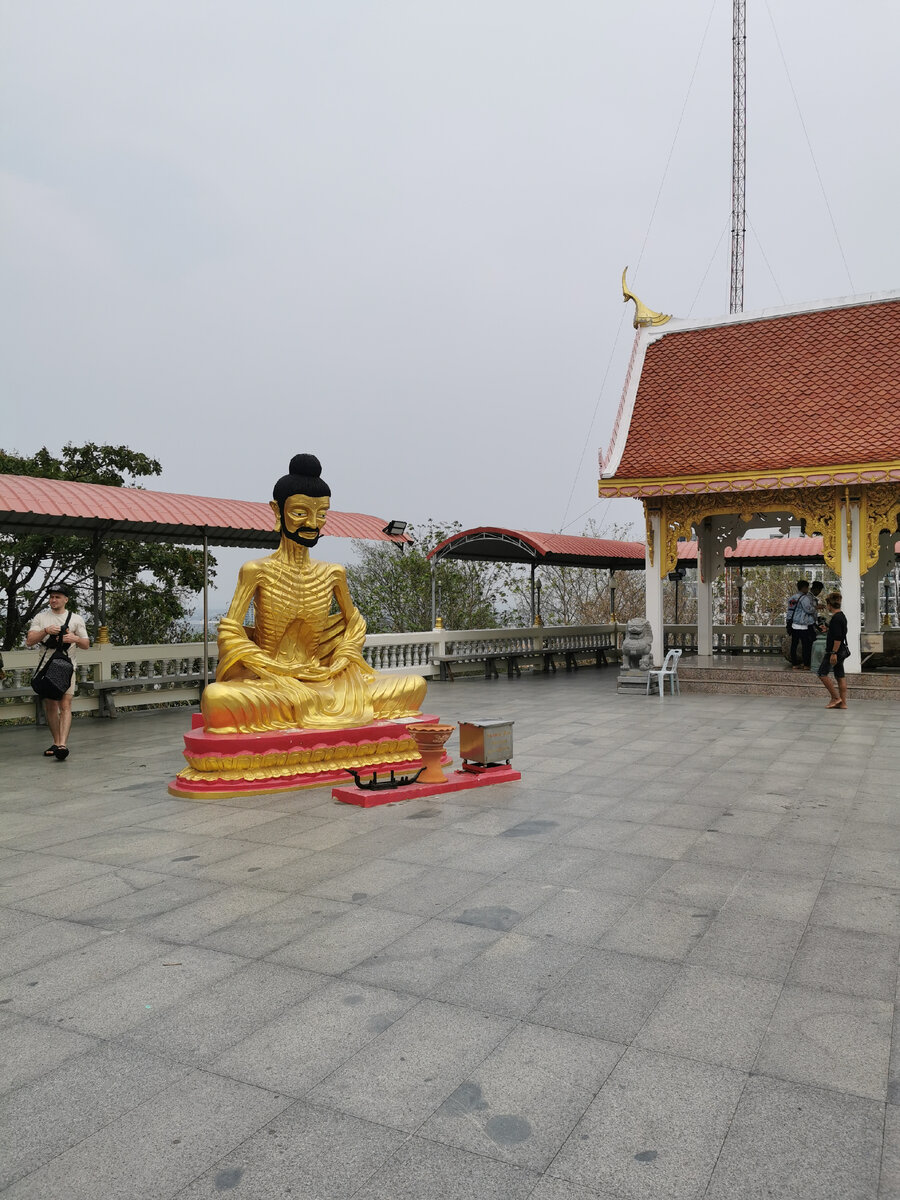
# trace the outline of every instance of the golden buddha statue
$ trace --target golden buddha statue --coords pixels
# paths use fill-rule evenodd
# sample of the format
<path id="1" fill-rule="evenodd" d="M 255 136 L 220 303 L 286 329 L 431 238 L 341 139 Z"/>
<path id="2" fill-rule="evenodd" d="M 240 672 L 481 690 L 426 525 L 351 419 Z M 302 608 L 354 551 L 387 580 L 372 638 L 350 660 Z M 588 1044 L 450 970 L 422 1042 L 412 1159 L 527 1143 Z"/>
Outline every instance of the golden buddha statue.
<path id="1" fill-rule="evenodd" d="M 229 611 L 219 624 L 217 680 L 203 691 L 201 709 L 208 734 L 241 734 L 300 729 L 337 730 L 370 724 L 374 720 L 403 720 L 418 717 L 427 686 L 422 676 L 378 675 L 361 656 L 367 626 L 351 598 L 343 565 L 312 561 L 309 552 L 321 536 L 330 504 L 330 489 L 323 479 L 318 458 L 302 453 L 291 460 L 288 474 L 276 482 L 271 504 L 281 536 L 280 546 L 271 556 L 243 564 Z M 254 627 L 246 628 L 243 622 L 252 601 L 255 617 Z"/>

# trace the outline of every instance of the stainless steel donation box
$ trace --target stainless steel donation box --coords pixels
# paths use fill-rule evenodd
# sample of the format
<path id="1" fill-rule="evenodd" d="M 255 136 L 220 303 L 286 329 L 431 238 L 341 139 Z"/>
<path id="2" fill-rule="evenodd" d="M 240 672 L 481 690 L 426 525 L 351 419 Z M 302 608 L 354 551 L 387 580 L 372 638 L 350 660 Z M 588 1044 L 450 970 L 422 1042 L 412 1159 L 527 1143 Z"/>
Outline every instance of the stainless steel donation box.
<path id="1" fill-rule="evenodd" d="M 513 753 L 512 721 L 485 719 L 459 723 L 459 752 L 462 759 L 485 767 L 502 762 L 509 764 Z"/>

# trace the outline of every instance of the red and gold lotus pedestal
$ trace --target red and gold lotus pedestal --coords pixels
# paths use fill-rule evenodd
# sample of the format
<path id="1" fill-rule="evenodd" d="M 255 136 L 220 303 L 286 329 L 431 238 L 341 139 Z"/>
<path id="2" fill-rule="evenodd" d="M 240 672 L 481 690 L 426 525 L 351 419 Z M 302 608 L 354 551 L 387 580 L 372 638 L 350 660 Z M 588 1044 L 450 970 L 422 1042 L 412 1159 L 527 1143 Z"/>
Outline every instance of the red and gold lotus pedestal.
<path id="1" fill-rule="evenodd" d="M 366 726 L 337 730 L 293 730 L 248 734 L 218 734 L 206 732 L 201 714 L 193 714 L 191 731 L 184 736 L 187 765 L 169 785 L 168 790 L 173 796 L 203 801 L 281 792 L 348 781 L 350 770 L 394 770 L 397 774 L 414 773 L 423 763 L 408 727 L 413 723 L 436 724 L 436 717 L 418 717 L 413 721 L 378 721 Z"/>

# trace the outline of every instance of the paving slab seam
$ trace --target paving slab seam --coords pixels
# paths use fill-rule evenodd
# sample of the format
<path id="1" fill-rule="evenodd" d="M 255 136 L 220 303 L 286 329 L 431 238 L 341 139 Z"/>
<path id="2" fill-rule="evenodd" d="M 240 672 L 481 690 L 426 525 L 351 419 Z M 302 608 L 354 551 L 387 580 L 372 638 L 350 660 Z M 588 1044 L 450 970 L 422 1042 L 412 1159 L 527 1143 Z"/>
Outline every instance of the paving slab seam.
<path id="1" fill-rule="evenodd" d="M 753 1066 L 745 1073 L 745 1080 L 739 1094 L 736 1099 L 729 1116 L 726 1131 L 721 1141 L 713 1163 L 710 1169 L 709 1173 L 703 1194 L 707 1193 L 712 1181 L 717 1166 L 729 1134 L 738 1107 L 751 1078 L 754 1075 Z M 676 976 L 663 992 L 660 996 L 657 1002 L 642 1024 L 641 1028 L 645 1027 L 662 1004 L 665 997 L 671 989 L 675 987 L 677 982 Z M 771 1024 L 777 1004 L 777 1000 L 775 1005 L 773 1005 L 772 1014 L 767 1022 L 766 1029 L 760 1039 L 760 1045 L 754 1060 L 754 1064 L 758 1057 L 762 1047 L 763 1042 Z M 779 990 L 779 999 L 783 992 L 786 979 L 797 953 L 802 939 L 802 935 L 798 941 L 787 972 Z M 668 1048 L 666 1053 L 675 1057 L 679 1057 L 689 1061 L 704 1063 L 705 1065 L 705 1060 L 693 1058 L 689 1055 L 681 1054 Z M 545 1175 L 551 1176 L 553 1164 L 562 1152 L 564 1144 L 559 1147 L 552 1161 L 545 1168 Z M 816 892 L 816 899 L 817 899 L 825 880 L 827 873 L 827 868 Z M 632 1038 L 628 1045 L 633 1045 L 640 1031 L 639 1029 Z M 836 847 L 833 847 L 831 855 L 829 859 L 829 866 L 833 859 Z M 627 916 L 627 911 L 619 918 L 615 924 L 617 924 Z M 810 924 L 810 918 L 808 918 L 803 932 L 805 933 Z M 600 1087 L 597 1094 L 606 1086 L 608 1079 Z M 729 895 L 733 895 L 739 884 L 736 884 Z M 684 967 L 684 960 L 678 960 L 681 966 Z M 561 1178 L 566 1179 L 566 1176 L 552 1176 L 555 1178 Z M 845 1095 L 848 1093 L 841 1093 L 836 1090 L 837 1094 Z M 748 870 L 742 878 L 751 872 Z M 673 961 L 664 959 L 658 961 Z M 610 1074 L 614 1074 L 615 1067 Z M 883 1139 L 882 1141 L 882 1155 L 883 1153 Z M 721 907 L 725 907 L 724 902 Z M 764 841 L 769 839 L 760 839 Z M 811 907 L 810 914 L 813 911 Z M 813 907 L 815 902 L 814 900 Z"/>
<path id="2" fill-rule="evenodd" d="M 463 1084 L 459 1084 L 449 1095 L 440 1100 L 433 1108 L 427 1111 L 422 1121 L 411 1131 L 409 1131 L 405 1143 L 401 1146 L 392 1154 L 391 1158 L 397 1158 L 401 1156 L 406 1146 L 415 1138 L 420 1138 L 440 1147 L 453 1148 L 458 1148 L 455 1143 L 444 1142 L 437 1138 L 421 1132 L 434 1115 L 442 1108 L 454 1091 Z M 476 1064 L 472 1065 L 466 1073 L 468 1076 L 475 1075 L 488 1059 L 498 1052 L 503 1045 L 514 1035 L 519 1028 L 530 1023 L 525 1016 L 520 1018 L 511 1018 L 512 1022 L 512 1026 L 496 1045 L 486 1052 L 483 1058 Z M 507 1165 L 515 1166 L 500 1155 L 494 1156 L 489 1153 L 475 1149 L 467 1145 L 464 1152 L 473 1154 L 492 1163 L 503 1163 Z M 302 1102 L 312 1107 L 317 1108 L 329 1112 L 336 1111 L 340 1112 L 340 1109 L 333 1109 L 320 1101 L 317 1102 L 305 1097 Z M 313 1090 L 328 1079 L 331 1075 L 336 1074 L 347 1067 L 352 1061 L 352 1055 L 351 1058 L 338 1065 L 330 1075 L 323 1077 L 319 1084 L 315 1084 L 311 1090 Z M 355 1188 L 348 1198 L 350 1200 L 361 1191 L 372 1177 L 370 1174 L 366 1180 L 360 1183 L 359 1187 Z M 373 1124 L 380 1124 L 384 1127 L 390 1129 L 403 1133 L 408 1132 L 400 1129 L 396 1126 L 386 1125 L 382 1122 L 374 1121 L 367 1116 L 365 1119 Z M 606 1082 L 605 1078 L 595 1091 L 591 1091 L 591 1099 L 586 1107 L 588 1107 L 599 1094 Z M 463 1114 L 478 1127 L 479 1134 L 483 1132 L 470 1114 Z M 530 1195 L 540 1186 L 541 1179 L 539 1178 L 535 1184 L 535 1188 L 531 1190 Z M 580 1117 L 573 1121 L 569 1134 L 577 1125 Z M 387 1163 L 384 1163 L 371 1174 L 376 1174 L 378 1171 L 383 1170 Z M 540 1173 L 541 1177 L 549 1172 L 549 1166 Z M 457 1005 L 453 1006 L 468 1009 L 474 1008 L 470 1005 L 465 1006 Z M 493 1016 L 497 1014 L 486 1011 L 484 1015 Z M 429 997 L 422 997 L 420 1002 L 425 1002 Z M 627 1047 L 622 1045 L 622 1051 L 623 1055 Z M 568 1134 L 563 1140 L 563 1144 L 567 1140 Z M 494 1142 L 492 1143 L 499 1147 L 500 1143 Z M 414 1008 L 407 1011 L 410 1012 L 414 1011 Z M 475 1011 L 485 1011 L 476 1009 Z M 614 1200 L 611 1196 L 609 1200 Z M 491 1140 L 489 1135 L 486 1136 Z"/>
<path id="3" fill-rule="evenodd" d="M 178 1200 L 183 1196 L 187 1196 L 195 1184 L 211 1171 L 237 1153 L 257 1136 L 268 1125 L 282 1116 L 299 1102 L 309 1107 L 330 1115 L 338 1111 L 320 1103 L 316 1103 L 307 1099 L 288 1098 L 288 1105 L 273 1117 L 268 1118 L 256 1129 L 227 1150 L 213 1162 L 206 1164 L 186 1185 L 171 1196 L 167 1200 Z M 394 1158 L 401 1154 L 412 1139 L 417 1136 L 417 1132 L 410 1133 L 379 1121 L 366 1118 L 367 1123 L 404 1136 L 405 1140 L 384 1162 L 373 1167 L 371 1171 L 348 1196 L 346 1200 L 351 1200 L 379 1172 Z"/>
<path id="4" fill-rule="evenodd" d="M 179 995 L 170 1003 L 155 1009 L 143 1019 L 121 1031 L 113 1034 L 94 1033 L 82 1034 L 107 1045 L 124 1044 L 131 1047 L 130 1035 L 152 1022 L 160 1015 L 186 1002 L 195 994 L 207 990 L 210 985 L 209 981 L 201 981 L 196 986 Z M 21 1014 L 22 1020 L 33 1021 L 52 1029 L 62 1028 L 58 1022 L 49 1020 L 43 1015 L 46 1011 L 70 1002 L 76 1002 L 80 997 L 94 988 L 97 984 L 91 984 L 58 1000 L 52 1000 L 43 1008 L 27 1014 Z M 190 1070 L 202 1070 L 210 1074 L 220 1074 L 225 1078 L 232 1078 L 223 1073 L 214 1071 L 208 1066 L 198 1067 L 194 1062 L 184 1060 L 175 1055 L 154 1051 L 155 1056 L 183 1065 Z M 322 982 L 311 988 L 304 998 L 309 998 L 325 988 L 339 976 L 328 975 L 324 972 L 315 972 L 324 976 Z M 118 976 L 117 980 L 142 969 L 149 964 L 141 964 Z M 277 1018 L 277 1012 L 261 1022 L 261 1027 Z M 245 959 L 246 964 L 267 961 L 267 959 Z M 232 974 L 237 974 L 245 968 L 241 964 Z M 184 943 L 169 944 L 184 949 Z M 242 957 L 229 951 L 229 957 Z M 292 1006 L 288 1001 L 282 1013 Z M 47 1073 L 57 1068 L 51 1066 Z M 79 1029 L 70 1031 L 81 1033 Z"/>
<path id="5" fill-rule="evenodd" d="M 729 1117 L 726 1131 L 721 1141 L 713 1163 L 710 1169 L 703 1191 L 703 1196 L 707 1193 L 720 1157 L 729 1133 L 736 1112 L 750 1079 L 749 1073 L 745 1079 L 739 1093 L 734 1101 Z M 550 1176 L 553 1165 L 566 1146 L 565 1140 L 545 1169 L 545 1174 Z M 616 1073 L 617 1063 L 599 1090 L 602 1091 Z M 552 1178 L 562 1179 L 569 1183 L 575 1182 L 565 1175 L 556 1175 Z M 677 1055 L 671 1055 L 675 1057 L 685 1057 Z M 699 1061 L 690 1059 L 687 1061 Z M 667 1056 L 670 1051 L 666 1051 Z"/>
<path id="6" fill-rule="evenodd" d="M 741 1090 L 740 1096 L 729 1118 L 728 1129 L 720 1144 L 719 1149 L 702 1194 L 702 1198 L 707 1196 L 714 1180 L 717 1168 L 729 1136 L 736 1113 L 741 1101 L 752 1078 L 770 1078 L 780 1083 L 796 1084 L 796 1081 L 786 1081 L 774 1076 L 768 1076 L 764 1073 L 755 1073 L 751 1070 L 748 1074 L 744 1086 Z M 803 1084 L 802 1086 L 813 1091 L 819 1091 L 829 1094 L 844 1096 L 849 1095 L 834 1089 L 829 1089 L 815 1084 Z M 883 1136 L 882 1138 L 882 1146 L 879 1152 L 879 1175 L 883 1156 Z M 869 1200 L 879 1200 L 874 1194 Z M 886 1104 L 880 1107 L 886 1108 Z"/>
<path id="7" fill-rule="evenodd" d="M 512 1026 L 496 1045 L 486 1052 L 478 1064 L 472 1066 L 467 1073 L 468 1076 L 476 1075 L 482 1066 L 494 1055 L 516 1034 L 519 1029 L 530 1024 L 540 1024 L 540 1022 L 529 1021 L 527 1015 L 517 1018 L 509 1018 L 512 1022 Z M 447 1097 L 437 1103 L 435 1107 L 427 1113 L 425 1117 L 410 1136 L 419 1136 L 443 1146 L 452 1144 L 443 1142 L 436 1138 L 420 1132 L 428 1122 L 444 1105 L 453 1093 L 452 1091 Z M 585 1111 L 599 1094 L 605 1085 L 609 1076 L 615 1068 L 615 1064 L 607 1075 L 595 1090 L 585 1089 L 591 1094 L 591 1099 L 585 1107 Z M 476 1151 L 467 1146 L 468 1151 L 479 1155 L 492 1161 L 508 1162 L 501 1156 L 494 1156 L 484 1152 Z M 563 1145 L 572 1131 L 577 1125 L 580 1117 L 574 1119 L 569 1132 L 563 1140 Z M 462 1114 L 475 1125 L 479 1132 L 483 1132 L 469 1113 Z M 616 1065 L 627 1049 L 627 1045 L 621 1045 L 621 1052 L 616 1061 Z M 500 1143 L 494 1141 L 487 1135 L 494 1145 L 499 1147 Z M 486 1011 L 485 1015 L 492 1016 L 497 1015 Z M 608 1044 L 615 1044 L 606 1039 L 601 1039 Z M 475 1006 L 467 1005 L 465 1009 L 470 1009 Z M 463 1084 L 459 1084 L 455 1091 Z M 545 1172 L 550 1168 L 544 1168 Z M 553 1028 L 548 1026 L 544 1028 Z"/>
<path id="8" fill-rule="evenodd" d="M 134 1103 L 118 1111 L 111 1116 L 109 1120 L 102 1122 L 88 1132 L 82 1137 L 52 1154 L 32 1170 L 24 1172 L 6 1186 L 26 1180 L 31 1175 L 43 1170 L 51 1163 L 116 1123 L 124 1116 L 135 1111 L 144 1105 L 152 1102 L 154 1098 L 164 1092 L 176 1082 L 182 1082 L 193 1073 L 197 1073 L 199 1069 L 195 1067 L 188 1067 L 178 1080 L 168 1080 L 157 1089 Z M 287 1106 L 294 1101 L 288 1101 Z"/>
<path id="9" fill-rule="evenodd" d="M 296 1100 L 272 1089 L 259 1089 L 269 1091 L 271 1095 L 280 1097 L 286 1101 L 284 1107 L 261 1123 L 258 1127 L 213 1161 L 205 1163 L 195 1176 L 183 1187 L 179 1186 L 178 1191 L 172 1193 L 170 1197 L 160 1200 L 177 1200 L 181 1196 L 186 1195 L 197 1181 L 211 1170 L 220 1162 L 238 1150 L 245 1144 L 260 1133 L 263 1128 L 279 1118 L 295 1104 Z M 212 1072 L 203 1071 L 207 1074 L 211 1074 Z"/>
<path id="10" fill-rule="evenodd" d="M 882 1197 L 882 1183 L 885 1167 L 885 1143 L 888 1131 L 888 1122 L 890 1105 L 886 1102 L 883 1107 L 882 1132 L 879 1150 L 878 1175 L 878 1197 Z M 885 1192 L 885 1200 L 889 1200 L 889 1198 Z"/>
<path id="11" fill-rule="evenodd" d="M 769 1080 L 776 1083 L 817 1091 L 826 1094 L 839 1097 L 866 1101 L 876 1104 L 883 1110 L 889 1107 L 885 1101 L 879 1101 L 870 1096 L 826 1084 L 819 1082 L 809 1082 L 786 1078 L 771 1071 L 751 1069 L 748 1073 L 748 1080 L 753 1079 Z"/>
<path id="12" fill-rule="evenodd" d="M 367 1185 L 374 1175 L 384 1170 L 392 1161 L 401 1157 L 405 1152 L 407 1146 L 416 1138 L 420 1138 L 436 1146 L 443 1148 L 448 1148 L 447 1144 L 421 1134 L 418 1129 L 408 1135 L 405 1142 L 394 1151 L 386 1161 L 377 1168 L 349 1194 L 347 1200 L 353 1200 Z M 466 1152 L 493 1164 L 506 1161 L 481 1153 L 468 1147 Z M 541 1183 L 539 1178 L 535 1186 L 536 1187 Z M 396 1129 L 391 1126 L 384 1126 L 389 1129 Z M 400 1129 L 396 1132 L 405 1132 Z"/>
<path id="13" fill-rule="evenodd" d="M 829 858 L 829 865 L 822 877 L 802 934 L 798 940 L 789 965 L 782 980 L 777 999 L 763 1033 L 760 1039 L 758 1048 L 748 1072 L 748 1083 L 750 1077 L 759 1076 L 775 1078 L 782 1082 L 795 1085 L 798 1081 L 779 1076 L 770 1075 L 766 1072 L 756 1070 L 756 1064 L 762 1052 L 763 1046 L 774 1021 L 778 1005 L 785 991 L 790 973 L 806 934 L 812 925 L 811 918 L 826 879 L 837 848 L 835 844 Z M 837 1094 L 844 1095 L 855 1095 L 837 1088 L 829 1089 L 825 1085 L 807 1083 L 803 1086 L 817 1087 L 825 1091 L 832 1091 Z M 896 989 L 896 967 L 894 984 Z"/>

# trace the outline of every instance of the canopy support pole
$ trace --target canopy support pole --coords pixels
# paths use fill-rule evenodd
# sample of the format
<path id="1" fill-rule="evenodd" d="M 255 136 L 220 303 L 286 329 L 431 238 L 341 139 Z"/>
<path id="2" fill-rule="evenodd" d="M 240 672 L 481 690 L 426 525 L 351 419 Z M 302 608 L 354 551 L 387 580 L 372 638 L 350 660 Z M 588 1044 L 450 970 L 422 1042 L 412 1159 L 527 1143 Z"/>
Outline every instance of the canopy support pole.
<path id="1" fill-rule="evenodd" d="M 431 629 L 435 628 L 437 615 L 436 608 L 436 560 L 432 559 L 430 563 L 431 583 Z"/>
<path id="2" fill-rule="evenodd" d="M 203 537 L 203 658 L 203 689 L 207 688 L 209 676 L 209 612 L 208 589 L 208 529 L 204 526 Z"/>
<path id="3" fill-rule="evenodd" d="M 533 628 L 535 624 L 535 577 L 536 565 L 533 559 L 530 568 L 530 624 Z"/>
<path id="4" fill-rule="evenodd" d="M 93 587 L 93 612 L 94 634 L 95 641 L 100 627 L 100 614 L 99 583 L 97 573 L 97 562 L 99 557 L 100 541 L 100 531 L 94 531 L 92 538 L 92 565 Z"/>

